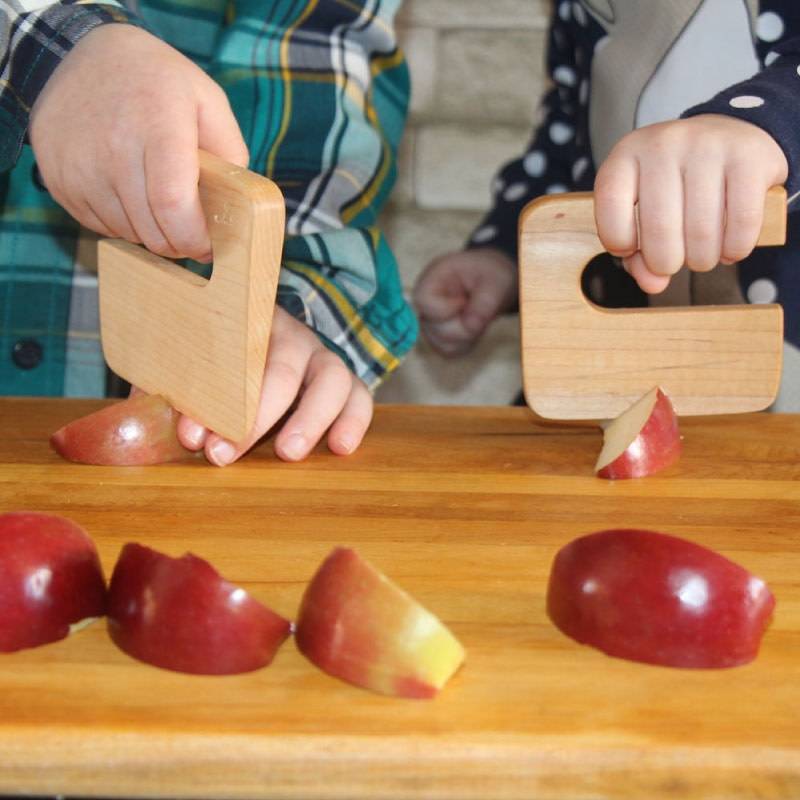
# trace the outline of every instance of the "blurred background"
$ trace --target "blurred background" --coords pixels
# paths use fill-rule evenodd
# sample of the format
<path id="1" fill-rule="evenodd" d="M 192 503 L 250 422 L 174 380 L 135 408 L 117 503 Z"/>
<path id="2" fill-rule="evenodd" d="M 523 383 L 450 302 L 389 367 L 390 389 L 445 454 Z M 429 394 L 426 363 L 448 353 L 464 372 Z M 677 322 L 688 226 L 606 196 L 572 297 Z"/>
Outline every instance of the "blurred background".
<path id="1" fill-rule="evenodd" d="M 406 52 L 412 79 L 411 115 L 400 155 L 398 182 L 381 223 L 398 259 L 405 288 L 409 294 L 419 273 L 433 256 L 461 247 L 489 205 L 491 180 L 499 165 L 522 152 L 531 134 L 536 105 L 545 87 L 544 51 L 550 1 L 541 0 L 406 0 L 398 19 L 400 42 Z M 375 395 L 378 402 L 457 404 L 508 404 L 521 387 L 517 315 L 497 321 L 474 352 L 457 360 L 439 357 L 421 340 L 405 362 Z"/>

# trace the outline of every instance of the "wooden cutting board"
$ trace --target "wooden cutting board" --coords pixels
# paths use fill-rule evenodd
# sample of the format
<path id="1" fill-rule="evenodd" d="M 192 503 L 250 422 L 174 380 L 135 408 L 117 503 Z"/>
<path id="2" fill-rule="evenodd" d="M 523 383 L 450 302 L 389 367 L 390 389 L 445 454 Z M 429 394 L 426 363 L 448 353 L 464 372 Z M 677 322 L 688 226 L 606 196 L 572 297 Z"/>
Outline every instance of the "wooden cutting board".
<path id="1" fill-rule="evenodd" d="M 575 193 L 541 197 L 524 208 L 519 222 L 520 314 L 523 384 L 527 404 L 543 419 L 609 419 L 617 416 L 656 385 L 668 394 L 679 416 L 756 411 L 770 406 L 780 384 L 783 338 L 783 314 L 780 305 L 714 306 L 683 308 L 604 309 L 591 303 L 581 291 L 581 275 L 592 257 L 604 252 L 596 231 L 592 193 Z M 786 193 L 782 187 L 773 187 L 767 194 L 759 246 L 784 244 L 786 229 Z"/>
<path id="2" fill-rule="evenodd" d="M 798 800 L 800 785 L 800 417 L 776 415 L 737 415 L 683 420 L 684 455 L 671 470 L 647 479 L 610 483 L 591 475 L 602 437 L 597 429 L 538 425 L 524 408 L 378 407 L 373 427 L 360 451 L 348 458 L 333 457 L 323 446 L 303 464 L 280 463 L 267 442 L 231 468 L 214 469 L 200 459 L 152 468 L 93 468 L 63 462 L 47 447 L 47 434 L 100 403 L 84 401 L 0 400 L 0 509 L 37 509 L 72 517 L 94 536 L 107 572 L 126 541 L 138 541 L 176 555 L 192 549 L 283 615 L 294 615 L 306 582 L 332 547 L 350 544 L 445 620 L 467 648 L 467 663 L 436 700 L 401 701 L 371 694 L 319 673 L 287 641 L 271 667 L 247 675 L 219 678 L 180 675 L 136 663 L 116 649 L 99 623 L 60 643 L 0 657 L 0 794 L 72 795 L 81 797 L 356 798 L 627 800 Z M 628 663 L 576 644 L 550 625 L 543 606 L 549 566 L 558 549 L 576 536 L 615 525 L 648 527 L 686 537 L 730 556 L 767 580 L 778 599 L 775 617 L 756 663 L 726 671 L 685 671 Z"/>

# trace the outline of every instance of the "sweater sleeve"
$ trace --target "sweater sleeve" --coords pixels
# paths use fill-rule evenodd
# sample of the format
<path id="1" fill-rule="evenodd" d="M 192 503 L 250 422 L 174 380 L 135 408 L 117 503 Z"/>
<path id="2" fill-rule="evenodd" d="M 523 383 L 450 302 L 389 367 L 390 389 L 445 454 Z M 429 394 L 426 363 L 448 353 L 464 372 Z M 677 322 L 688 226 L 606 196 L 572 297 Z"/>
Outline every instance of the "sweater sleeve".
<path id="1" fill-rule="evenodd" d="M 787 190 L 791 197 L 800 192 L 800 137 L 796 134 L 800 128 L 800 36 L 788 40 L 775 48 L 776 57 L 772 57 L 768 66 L 749 79 L 725 89 L 710 100 L 687 110 L 682 116 L 689 117 L 704 114 L 721 114 L 737 118 L 754 124 L 772 136 L 785 153 L 789 167 Z"/>
<path id="2" fill-rule="evenodd" d="M 408 69 L 397 45 L 393 22 L 400 0 L 320 0 L 314 3 L 297 3 L 290 14 L 282 4 L 237 0 L 236 17 L 227 29 L 212 75 L 227 92 L 251 152 L 251 167 L 274 180 L 282 189 L 286 204 L 286 237 L 277 303 L 307 325 L 371 388 L 395 368 L 416 339 L 417 322 L 403 294 L 395 259 L 377 222 L 395 178 L 397 149 L 405 120 L 409 91 Z"/>
<path id="3" fill-rule="evenodd" d="M 513 260 L 517 259 L 517 224 L 520 212 L 527 203 L 540 195 L 587 189 L 591 189 L 595 177 L 589 142 L 587 105 L 589 84 L 585 58 L 581 59 L 574 35 L 574 24 L 559 5 L 552 17 L 548 33 L 547 66 L 551 87 L 540 102 L 537 127 L 525 152 L 518 158 L 504 165 L 494 179 L 492 189 L 493 205 L 470 238 L 467 247 L 496 247 L 507 253 Z"/>
<path id="4" fill-rule="evenodd" d="M 64 0 L 60 2 L 44 3 L 39 0 L 0 0 L 0 105 L 0 171 L 7 171 L 16 163 L 27 132 L 30 110 L 49 77 L 65 56 L 82 37 L 97 26 L 109 23 L 134 21 L 132 15 L 113 0 L 101 3 Z"/>

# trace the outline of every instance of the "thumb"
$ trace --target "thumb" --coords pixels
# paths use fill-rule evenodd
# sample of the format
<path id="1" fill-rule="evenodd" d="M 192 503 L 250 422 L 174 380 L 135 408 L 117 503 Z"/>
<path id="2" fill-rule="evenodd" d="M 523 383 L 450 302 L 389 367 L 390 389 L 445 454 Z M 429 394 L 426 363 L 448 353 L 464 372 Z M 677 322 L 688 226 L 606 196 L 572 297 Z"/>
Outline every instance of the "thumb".
<path id="1" fill-rule="evenodd" d="M 482 333 L 495 318 L 499 315 L 504 302 L 505 288 L 490 280 L 481 280 L 473 287 L 461 315 L 464 328 L 475 336 Z"/>

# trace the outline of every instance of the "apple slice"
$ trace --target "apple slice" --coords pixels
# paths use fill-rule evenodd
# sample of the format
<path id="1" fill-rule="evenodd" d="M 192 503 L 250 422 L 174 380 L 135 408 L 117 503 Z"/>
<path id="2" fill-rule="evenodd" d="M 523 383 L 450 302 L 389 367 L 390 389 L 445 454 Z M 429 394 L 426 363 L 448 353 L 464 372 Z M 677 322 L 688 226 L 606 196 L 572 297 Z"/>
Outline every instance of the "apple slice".
<path id="1" fill-rule="evenodd" d="M 328 673 L 358 686 L 389 695 L 412 698 L 434 697 L 461 665 L 465 655 L 462 645 L 437 618 L 363 559 L 353 549 L 337 548 L 325 560 L 312 579 L 303 596 L 296 626 L 295 637 L 299 649 L 309 660 Z"/>
<path id="2" fill-rule="evenodd" d="M 208 562 L 191 554 L 174 558 L 135 543 L 127 543 L 123 549 L 112 574 L 108 602 L 108 630 L 113 641 L 125 652 L 135 658 L 156 666 L 181 672 L 201 674 L 233 674 L 255 670 L 269 664 L 291 630 L 290 623 L 251 597 L 243 590 L 224 580 Z"/>
<path id="3" fill-rule="evenodd" d="M 595 466 L 596 476 L 608 479 L 622 479 L 648 476 L 668 467 L 678 460 L 682 447 L 677 418 L 670 400 L 659 387 L 655 387 L 618 417 L 609 423 L 604 430 L 604 444 Z"/>
<path id="4" fill-rule="evenodd" d="M 764 581 L 716 552 L 680 538 L 645 530 L 606 530 L 574 540 L 559 551 L 552 566 L 547 595 L 547 610 L 552 621 L 563 633 L 581 643 L 588 644 L 612 656 L 666 666 L 694 668 L 723 668 L 745 664 L 755 658 L 774 609 L 775 599 Z"/>
<path id="5" fill-rule="evenodd" d="M 72 628 L 105 613 L 106 586 L 96 548 L 92 540 L 80 526 L 66 518 L 35 512 L 22 511 L 0 515 L 0 651 L 8 652 L 49 643 L 66 637 Z"/>
<path id="6" fill-rule="evenodd" d="M 54 433 L 50 438 L 51 445 L 59 455 L 68 460 L 85 464 L 118 466 L 149 465 L 178 460 L 194 455 L 180 444 L 176 430 L 178 414 L 161 396 L 138 394 L 71 422 Z"/>

